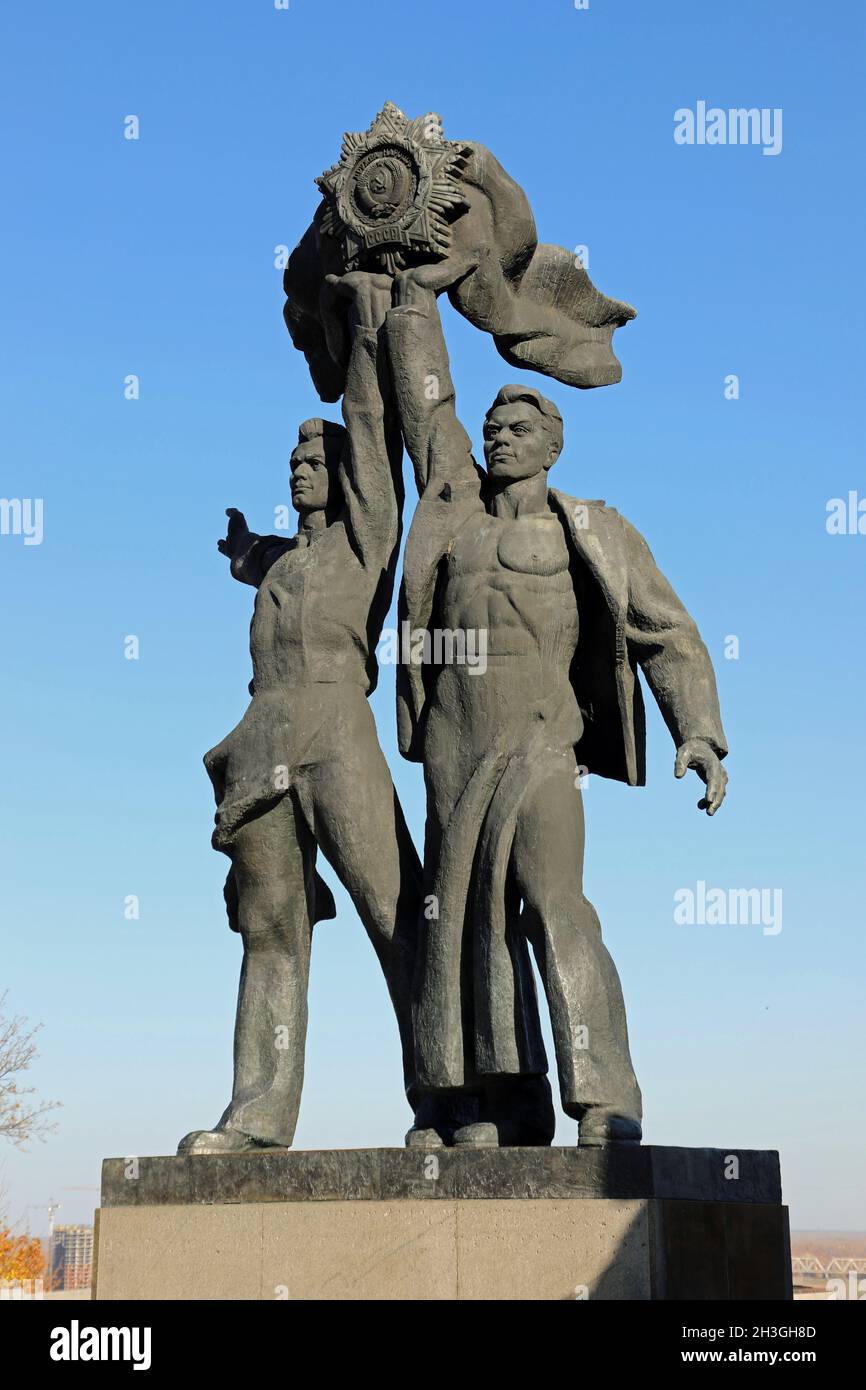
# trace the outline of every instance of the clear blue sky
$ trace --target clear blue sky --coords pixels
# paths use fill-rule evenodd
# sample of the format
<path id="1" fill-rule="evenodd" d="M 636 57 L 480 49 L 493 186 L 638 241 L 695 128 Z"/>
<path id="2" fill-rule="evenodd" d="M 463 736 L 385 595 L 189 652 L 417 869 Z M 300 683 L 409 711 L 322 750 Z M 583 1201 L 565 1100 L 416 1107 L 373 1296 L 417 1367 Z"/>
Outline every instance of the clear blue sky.
<path id="1" fill-rule="evenodd" d="M 673 745 L 652 707 L 648 788 L 592 782 L 587 793 L 587 887 L 622 975 L 650 1143 L 778 1148 L 794 1227 L 866 1228 L 862 1086 L 864 671 L 862 628 L 866 536 L 828 536 L 826 501 L 866 487 L 863 459 L 863 10 L 857 3 L 603 3 L 397 5 L 293 0 L 287 12 L 264 0 L 6 5 L 4 9 L 4 122 L 2 496 L 44 499 L 44 543 L 2 535 L 1 980 L 13 1009 L 45 1024 L 34 1082 L 63 1105 L 57 1135 L 2 1167 L 14 1218 L 55 1196 L 62 1220 L 91 1219 L 99 1173 L 103 1155 L 170 1153 L 187 1129 L 213 1124 L 228 1098 L 239 941 L 226 927 L 220 894 L 227 861 L 209 848 L 213 806 L 200 756 L 233 726 L 245 706 L 252 591 L 232 582 L 216 546 L 230 504 L 265 531 L 288 494 L 288 456 L 298 421 L 322 409 L 283 327 L 274 247 L 298 239 L 318 202 L 313 178 L 337 158 L 342 131 L 365 128 L 387 98 L 411 114 L 441 111 L 448 136 L 485 142 L 529 194 L 544 241 L 588 246 L 595 284 L 638 307 L 638 318 L 617 335 L 623 384 L 587 394 L 550 385 L 565 420 L 566 447 L 553 481 L 571 494 L 605 498 L 636 523 L 697 620 L 715 661 L 731 750 L 729 799 L 714 821 L 697 813 L 698 781 L 673 781 Z M 343 893 L 337 920 L 316 930 L 307 1077 L 297 1141 L 299 1147 L 398 1145 L 410 1118 L 401 1094 L 396 1033 L 373 954 Z M 783 109 L 783 151 L 674 144 L 674 111 L 698 103 Z M 672 895 L 697 884 L 783 890 L 783 929 L 675 925 Z M 477 443 L 481 415 L 501 382 L 519 378 L 482 334 L 447 312 L 460 412 Z M 391 668 L 373 701 L 384 745 L 416 835 L 423 815 L 419 770 L 396 755 Z M 123 380 L 140 375 L 141 400 L 124 400 Z M 124 919 L 127 894 L 141 898 L 140 921 Z M 140 117 L 140 140 L 122 138 L 128 114 Z M 724 378 L 739 375 L 740 400 L 725 400 Z M 127 634 L 139 636 L 140 660 L 123 658 Z M 724 659 L 726 636 L 739 637 L 739 660 Z M 557 1142 L 573 1143 L 576 1127 L 562 1119 Z"/>

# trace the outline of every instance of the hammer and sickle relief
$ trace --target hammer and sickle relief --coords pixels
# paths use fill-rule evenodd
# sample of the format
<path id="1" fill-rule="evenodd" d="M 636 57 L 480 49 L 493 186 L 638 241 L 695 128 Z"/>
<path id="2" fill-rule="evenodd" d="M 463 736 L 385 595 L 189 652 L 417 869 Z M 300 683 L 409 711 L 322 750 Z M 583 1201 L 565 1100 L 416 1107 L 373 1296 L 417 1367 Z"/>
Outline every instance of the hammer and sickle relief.
<path id="1" fill-rule="evenodd" d="M 369 220 L 381 220 L 393 217 L 403 206 L 406 200 L 408 178 L 407 171 L 399 160 L 383 157 L 371 163 L 359 174 L 355 187 L 355 200 L 360 212 Z"/>

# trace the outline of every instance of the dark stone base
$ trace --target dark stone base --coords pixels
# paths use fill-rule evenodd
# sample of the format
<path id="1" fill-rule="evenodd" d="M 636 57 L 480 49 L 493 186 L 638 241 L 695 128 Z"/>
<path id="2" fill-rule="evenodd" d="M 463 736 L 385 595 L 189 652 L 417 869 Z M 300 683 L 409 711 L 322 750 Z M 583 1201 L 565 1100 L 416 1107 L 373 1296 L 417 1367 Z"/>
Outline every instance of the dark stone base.
<path id="1" fill-rule="evenodd" d="M 371 1149 L 320 1151 L 271 1150 L 223 1155 L 142 1157 L 132 1169 L 128 1159 L 106 1159 L 102 1165 L 102 1207 L 164 1204 L 356 1200 L 644 1198 L 780 1204 L 782 1191 L 777 1151 L 639 1146 L 603 1149 L 553 1147 L 485 1149 Z M 435 1158 L 435 1177 L 431 1179 L 431 1160 Z"/>
<path id="2" fill-rule="evenodd" d="M 99 1299 L 405 1299 L 782 1300 L 792 1298 L 788 1215 L 782 1201 L 776 1152 L 649 1147 L 632 1149 L 364 1150 L 310 1152 L 268 1151 L 230 1155 L 105 1160 L 101 1211 L 97 1213 L 95 1295 Z"/>

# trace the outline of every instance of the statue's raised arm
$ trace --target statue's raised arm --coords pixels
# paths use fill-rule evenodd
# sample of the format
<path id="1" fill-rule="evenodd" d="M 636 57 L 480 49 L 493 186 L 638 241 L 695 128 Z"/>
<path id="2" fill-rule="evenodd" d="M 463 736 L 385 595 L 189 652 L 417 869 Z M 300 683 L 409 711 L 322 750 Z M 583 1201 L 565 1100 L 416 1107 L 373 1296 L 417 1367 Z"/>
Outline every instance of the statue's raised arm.
<path id="1" fill-rule="evenodd" d="M 387 315 L 386 328 L 393 385 L 404 440 L 414 468 L 419 495 L 423 495 L 427 487 L 464 484 L 478 488 L 480 479 L 471 453 L 471 442 L 456 413 L 456 395 L 436 295 L 465 273 L 466 265 L 447 262 L 406 271 L 397 277 L 394 288 L 395 307 Z"/>

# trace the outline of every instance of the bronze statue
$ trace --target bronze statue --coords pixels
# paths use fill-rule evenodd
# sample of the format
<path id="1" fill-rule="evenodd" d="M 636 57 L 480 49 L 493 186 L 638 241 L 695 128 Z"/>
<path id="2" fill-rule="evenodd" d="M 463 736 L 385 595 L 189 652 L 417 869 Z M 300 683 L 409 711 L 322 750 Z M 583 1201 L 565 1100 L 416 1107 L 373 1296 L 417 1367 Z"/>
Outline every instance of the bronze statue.
<path id="1" fill-rule="evenodd" d="M 547 1069 L 527 948 L 531 943 L 550 1009 L 563 1109 L 580 1122 L 580 1143 L 640 1142 L 641 1096 L 631 1065 L 621 987 L 595 912 L 582 891 L 584 828 L 579 768 L 637 785 L 644 782 L 644 722 L 638 668 L 643 672 L 676 743 L 676 775 L 694 767 L 708 787 L 702 805 L 712 816 L 724 798 L 726 749 L 712 667 L 698 630 L 654 562 L 644 539 L 614 509 L 548 489 L 548 474 L 563 446 L 562 420 L 556 407 L 530 386 L 505 386 L 497 395 L 484 421 L 485 474 L 475 465 L 468 436 L 459 422 L 435 294 L 447 288 L 454 270 L 447 261 L 400 274 L 385 329 L 404 439 L 415 468 L 419 497 L 404 556 L 402 607 L 412 629 L 487 630 L 487 664 L 483 677 L 460 663 L 399 667 L 398 726 L 402 753 L 423 762 L 428 795 L 424 894 L 437 910 L 422 919 L 414 1003 L 417 1082 L 429 1097 L 409 1141 L 429 1145 L 457 1092 L 474 1091 L 481 1099 L 478 1119 L 456 1131 L 456 1143 L 497 1143 L 512 1130 L 513 1107 L 483 1100 L 489 1082 L 543 1077 Z M 539 1142 L 519 1130 L 514 1142 Z"/>
<path id="2" fill-rule="evenodd" d="M 412 1097 L 411 972 L 421 870 L 377 735 L 367 698 L 377 682 L 375 647 L 392 598 L 403 502 L 402 449 L 382 362 L 381 320 L 390 301 L 390 279 L 361 273 L 340 282 L 349 303 L 353 345 L 343 406 L 345 427 L 317 419 L 303 423 L 292 459 L 291 495 L 300 518 L 294 539 L 253 535 L 239 512 L 230 509 L 227 538 L 218 544 L 236 578 L 257 588 L 250 644 L 253 666 L 250 703 L 238 726 L 204 758 L 218 800 L 213 844 L 233 861 L 225 889 L 229 920 L 244 942 L 235 1037 L 233 1098 L 213 1131 L 194 1131 L 182 1140 L 178 1152 L 207 1153 L 292 1143 L 302 1091 L 311 934 L 315 922 L 334 915 L 333 897 L 314 869 L 319 848 L 351 897 L 382 965 L 400 1028 L 407 1096 Z"/>

